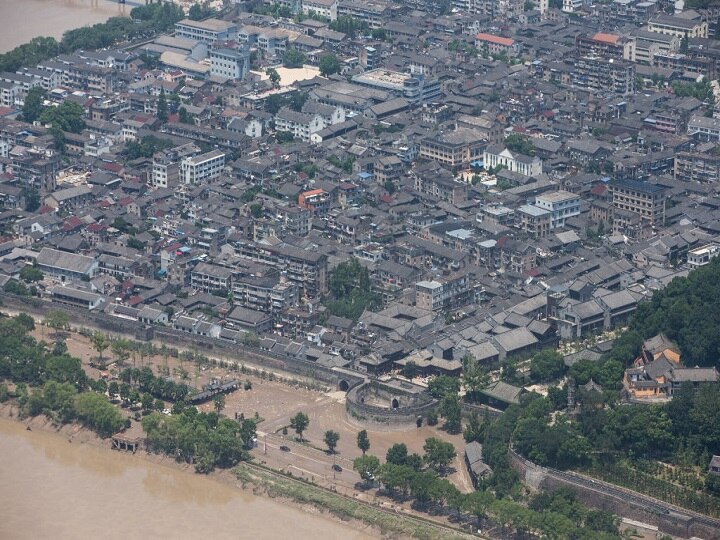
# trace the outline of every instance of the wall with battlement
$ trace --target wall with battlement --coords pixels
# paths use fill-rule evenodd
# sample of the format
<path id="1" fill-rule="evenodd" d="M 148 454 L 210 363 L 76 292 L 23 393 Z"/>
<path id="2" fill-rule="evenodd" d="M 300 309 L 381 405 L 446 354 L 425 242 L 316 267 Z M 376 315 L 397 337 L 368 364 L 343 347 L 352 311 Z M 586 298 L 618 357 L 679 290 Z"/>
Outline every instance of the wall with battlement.
<path id="1" fill-rule="evenodd" d="M 350 417 L 358 423 L 371 425 L 400 426 L 414 425 L 418 418 L 422 418 L 424 423 L 430 413 L 437 410 L 438 402 L 426 392 L 405 392 L 400 388 L 372 380 L 351 388 L 346 397 L 346 408 Z M 393 408 L 393 400 L 396 400 L 397 408 Z M 386 402 L 386 406 L 380 405 Z"/>

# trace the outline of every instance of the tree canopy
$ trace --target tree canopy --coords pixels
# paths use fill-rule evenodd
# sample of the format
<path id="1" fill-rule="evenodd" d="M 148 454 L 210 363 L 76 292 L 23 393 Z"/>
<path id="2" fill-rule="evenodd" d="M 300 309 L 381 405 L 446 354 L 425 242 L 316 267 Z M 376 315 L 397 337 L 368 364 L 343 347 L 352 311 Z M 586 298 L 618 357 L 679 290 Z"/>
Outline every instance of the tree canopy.
<path id="1" fill-rule="evenodd" d="M 331 313 L 351 319 L 357 319 L 367 309 L 373 309 L 379 306 L 381 302 L 380 296 L 373 292 L 368 270 L 360 264 L 357 259 L 353 258 L 338 265 L 332 275 L 330 281 L 329 286 L 333 299 L 326 302 L 327 307 Z"/>
<path id="2" fill-rule="evenodd" d="M 43 110 L 39 117 L 40 122 L 44 124 L 50 124 L 54 128 L 64 131 L 74 133 L 79 133 L 85 128 L 85 122 L 84 120 L 85 112 L 82 106 L 75 102 L 71 101 L 64 101 L 61 105 L 48 107 Z"/>
<path id="3" fill-rule="evenodd" d="M 329 54 L 324 56 L 320 59 L 319 66 L 320 71 L 321 75 L 327 77 L 333 74 L 340 72 L 341 68 L 341 64 L 339 58 L 333 54 Z"/>
<path id="4" fill-rule="evenodd" d="M 720 324 L 720 258 L 715 258 L 707 265 L 690 272 L 687 277 L 679 277 L 674 279 L 663 289 L 654 294 L 651 301 L 640 304 L 636 313 L 630 322 L 629 329 L 632 334 L 627 339 L 633 338 L 636 349 L 632 351 L 633 355 L 638 353 L 641 341 L 662 332 L 679 345 L 684 365 L 714 366 L 720 369 L 720 333 L 716 332 Z M 633 358 L 624 358 L 627 362 Z"/>

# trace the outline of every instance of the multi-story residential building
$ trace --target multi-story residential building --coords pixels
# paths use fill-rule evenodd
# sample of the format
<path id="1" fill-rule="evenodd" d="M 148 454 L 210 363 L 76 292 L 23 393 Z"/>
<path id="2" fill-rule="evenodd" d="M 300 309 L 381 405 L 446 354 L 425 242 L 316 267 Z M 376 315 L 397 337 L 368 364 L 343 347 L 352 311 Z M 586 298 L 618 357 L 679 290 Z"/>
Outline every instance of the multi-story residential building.
<path id="1" fill-rule="evenodd" d="M 454 309 L 467 304 L 473 299 L 473 291 L 472 282 L 466 272 L 460 272 L 454 275 L 441 277 L 428 281 L 420 281 L 415 284 L 415 306 L 429 311 L 437 311 L 445 309 Z"/>
<path id="2" fill-rule="evenodd" d="M 71 65 L 64 74 L 63 79 L 63 85 L 73 88 L 107 94 L 114 92 L 117 79 L 116 74 L 113 69 L 90 64 L 78 64 Z"/>
<path id="3" fill-rule="evenodd" d="M 385 69 L 376 69 L 352 76 L 352 81 L 357 84 L 371 88 L 388 91 L 399 97 L 403 97 L 412 104 L 420 104 L 437 100 L 441 95 L 440 80 L 420 75 L 413 76 L 409 74 Z"/>
<path id="4" fill-rule="evenodd" d="M 348 16 L 367 24 L 370 29 L 376 29 L 382 27 L 383 23 L 390 11 L 389 4 L 381 0 L 367 0 L 363 1 L 357 0 L 338 0 L 337 13 L 337 17 Z"/>
<path id="5" fill-rule="evenodd" d="M 293 135 L 293 137 L 304 141 L 309 141 L 314 140 L 313 135 L 331 126 L 345 122 L 345 109 L 342 107 L 337 107 L 316 102 L 317 101 L 307 101 L 300 112 L 291 109 L 287 107 L 282 108 L 275 116 L 275 129 L 278 131 L 284 131 Z"/>
<path id="6" fill-rule="evenodd" d="M 552 224 L 552 213 L 548 210 L 532 205 L 522 205 L 517 210 L 517 224 L 519 228 L 529 235 L 535 238 L 543 238 L 549 235 Z"/>
<path id="7" fill-rule="evenodd" d="M 652 55 L 650 63 L 653 66 L 659 68 L 682 71 L 688 76 L 692 75 L 697 76 L 702 76 L 708 79 L 715 79 L 716 75 L 716 60 L 713 58 L 708 58 L 694 55 L 668 52 L 666 53 L 658 52 Z"/>
<path id="8" fill-rule="evenodd" d="M 14 83 L 4 81 L 0 81 L 0 106 L 10 108 L 14 108 L 19 105 L 22 100 L 21 97 L 23 93 L 22 87 Z"/>
<path id="9" fill-rule="evenodd" d="M 478 222 L 499 226 L 510 226 L 514 225 L 516 220 L 515 211 L 511 208 L 495 203 L 485 205 L 481 208 L 477 216 Z"/>
<path id="10" fill-rule="evenodd" d="M 239 50 L 241 51 L 224 48 L 210 50 L 210 56 L 211 66 L 210 73 L 212 76 L 223 77 L 234 79 L 244 79 L 249 69 L 250 61 L 249 49 Z"/>
<path id="11" fill-rule="evenodd" d="M 542 173 L 542 161 L 537 157 L 533 157 L 512 151 L 503 145 L 491 145 L 486 148 L 483 154 L 483 165 L 485 169 L 496 168 L 500 166 L 514 172 L 527 176 L 536 176 Z"/>
<path id="12" fill-rule="evenodd" d="M 666 191 L 664 187 L 650 183 L 630 180 L 615 180 L 608 185 L 612 196 L 612 204 L 617 209 L 628 211 L 639 215 L 641 219 L 654 226 L 662 225 L 665 221 Z"/>
<path id="13" fill-rule="evenodd" d="M 180 183 L 191 185 L 208 182 L 213 180 L 219 177 L 225 165 L 225 153 L 218 150 L 213 150 L 204 154 L 185 158 L 181 162 L 179 176 Z"/>
<path id="14" fill-rule="evenodd" d="M 302 0 L 302 12 L 307 15 L 313 13 L 318 16 L 326 18 L 332 21 L 336 20 L 338 16 L 338 0 Z"/>
<path id="15" fill-rule="evenodd" d="M 659 54 L 672 52 L 678 50 L 680 44 L 681 38 L 673 35 L 664 34 L 642 30 L 636 30 L 633 34 L 635 41 L 635 62 L 642 64 L 651 64 L 654 54 Z"/>
<path id="16" fill-rule="evenodd" d="M 293 138 L 299 139 L 303 141 L 309 141 L 311 136 L 320 131 L 326 127 L 324 120 L 319 114 L 310 114 L 293 110 L 288 107 L 283 107 L 275 116 L 275 130 L 292 134 Z"/>
<path id="17" fill-rule="evenodd" d="M 532 270 L 537 267 L 537 252 L 535 247 L 529 243 L 516 240 L 505 237 L 498 242 L 500 249 L 500 266 L 509 272 L 519 275 L 526 275 Z"/>
<path id="18" fill-rule="evenodd" d="M 328 289 L 327 276 L 327 255 L 320 253 L 316 250 L 305 250 L 286 243 L 274 245 L 253 242 L 238 239 L 232 242 L 236 254 L 243 258 L 271 266 L 286 274 L 288 280 L 296 284 L 301 293 L 306 297 L 313 298 L 326 293 Z"/>
<path id="19" fill-rule="evenodd" d="M 708 22 L 700 19 L 691 19 L 663 14 L 656 17 L 648 22 L 648 31 L 653 32 L 676 36 L 682 38 L 686 36 L 689 38 L 708 38 Z"/>
<path id="20" fill-rule="evenodd" d="M 563 190 L 548 192 L 536 196 L 535 201 L 535 206 L 550 213 L 550 228 L 553 229 L 565 226 L 565 223 L 568 218 L 576 216 L 580 214 L 580 196 Z"/>
<path id="21" fill-rule="evenodd" d="M 224 290 L 229 291 L 232 284 L 232 270 L 221 266 L 200 262 L 191 270 L 190 277 L 190 285 L 193 289 L 211 293 L 215 291 Z"/>
<path id="22" fill-rule="evenodd" d="M 427 137 L 422 140 L 420 148 L 420 156 L 440 163 L 454 169 L 461 166 L 468 166 L 473 162 L 483 159 L 483 152 L 487 144 L 485 136 L 477 130 L 462 127 L 455 130 Z"/>
<path id="23" fill-rule="evenodd" d="M 153 164 L 151 176 L 151 183 L 153 187 L 162 188 L 174 187 L 178 185 L 180 177 L 180 162 L 184 159 L 196 155 L 200 153 L 200 148 L 193 143 L 187 144 L 153 154 Z"/>
<path id="24" fill-rule="evenodd" d="M 366 46 L 360 47 L 358 56 L 361 67 L 367 70 L 372 70 L 378 68 L 382 59 L 380 47 Z"/>
<path id="25" fill-rule="evenodd" d="M 699 140 L 704 141 L 716 142 L 720 141 L 720 119 L 716 118 L 711 118 L 700 115 L 695 115 L 689 120 L 687 130 L 688 134 L 692 135 Z"/>
<path id="26" fill-rule="evenodd" d="M 234 39 L 237 34 L 237 24 L 226 21 L 212 18 L 201 21 L 197 21 L 186 19 L 180 21 L 175 24 L 175 37 L 180 38 L 185 38 L 210 43 L 214 43 L 218 41 L 225 41 Z"/>
<path id="27" fill-rule="evenodd" d="M 322 189 L 314 189 L 299 194 L 298 199 L 298 207 L 308 210 L 314 215 L 324 215 L 328 210 L 330 203 L 330 198 L 328 193 Z"/>
<path id="28" fill-rule="evenodd" d="M 276 272 L 269 275 L 259 276 L 236 273 L 232 280 L 232 287 L 233 301 L 241 306 L 266 313 L 276 314 L 288 308 L 296 306 L 298 302 L 298 289 L 296 285 L 290 282 L 282 275 Z"/>
<path id="29" fill-rule="evenodd" d="M 433 174 L 421 174 L 414 174 L 416 191 L 433 198 L 437 200 L 445 201 L 454 204 L 465 201 L 467 198 L 468 187 L 466 183 L 456 181 L 451 177 Z"/>
<path id="30" fill-rule="evenodd" d="M 481 53 L 490 54 L 505 54 L 509 56 L 514 56 L 518 51 L 518 47 L 513 39 L 493 35 L 485 33 L 478 33 L 475 37 L 475 46 Z"/>
<path id="31" fill-rule="evenodd" d="M 674 167 L 674 177 L 679 180 L 687 181 L 716 182 L 720 181 L 720 154 L 716 152 L 705 152 L 701 153 L 693 152 L 680 152 L 675 156 Z"/>
<path id="32" fill-rule="evenodd" d="M 597 55 L 606 58 L 614 58 L 620 60 L 635 61 L 635 39 L 618 35 L 599 32 L 592 35 L 579 35 L 576 39 L 576 49 L 580 55 L 586 56 L 591 55 Z"/>
<path id="33" fill-rule="evenodd" d="M 697 268 L 709 264 L 712 259 L 720 255 L 720 245 L 716 243 L 711 243 L 688 251 L 687 256 L 687 263 L 692 268 Z"/>
<path id="34" fill-rule="evenodd" d="M 612 58 L 608 59 L 595 56 L 584 56 L 579 58 L 565 61 L 573 64 L 572 83 L 580 88 L 603 93 L 612 92 L 623 95 L 633 94 L 635 90 L 635 65 L 629 62 Z"/>

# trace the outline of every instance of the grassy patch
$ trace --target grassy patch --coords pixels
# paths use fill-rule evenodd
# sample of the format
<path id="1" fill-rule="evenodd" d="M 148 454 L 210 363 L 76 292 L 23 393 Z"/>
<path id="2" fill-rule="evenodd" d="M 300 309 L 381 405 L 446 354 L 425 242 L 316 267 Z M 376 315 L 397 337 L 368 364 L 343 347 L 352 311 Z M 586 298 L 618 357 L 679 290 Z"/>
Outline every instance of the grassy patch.
<path id="1" fill-rule="evenodd" d="M 322 488 L 297 480 L 282 477 L 242 463 L 234 469 L 237 478 L 244 485 L 251 484 L 264 490 L 269 496 L 288 498 L 302 504 L 310 504 L 320 509 L 325 510 L 344 520 L 359 520 L 379 529 L 384 535 L 393 534 L 408 536 L 424 540 L 435 540 L 465 537 L 459 533 L 455 534 L 416 519 L 410 519 L 404 516 L 396 515 L 330 492 Z"/>

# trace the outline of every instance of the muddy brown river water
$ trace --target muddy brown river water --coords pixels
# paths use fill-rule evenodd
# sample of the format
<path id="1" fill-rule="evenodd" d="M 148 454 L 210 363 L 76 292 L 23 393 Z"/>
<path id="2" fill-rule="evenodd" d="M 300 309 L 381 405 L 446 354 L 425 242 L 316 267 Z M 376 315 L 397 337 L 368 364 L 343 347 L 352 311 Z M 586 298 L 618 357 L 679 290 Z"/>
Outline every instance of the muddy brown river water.
<path id="1" fill-rule="evenodd" d="M 372 537 L 343 524 L 274 500 L 258 497 L 205 477 L 147 461 L 140 457 L 75 443 L 53 433 L 37 431 L 28 432 L 22 424 L 0 418 L 0 539 L 131 539 L 135 538 L 292 539 L 364 539 Z"/>
<path id="2" fill-rule="evenodd" d="M 113 16 L 129 16 L 130 11 L 135 4 L 121 4 L 111 0 L 0 0 L 0 54 L 7 51 L 38 36 L 50 36 L 59 39 L 66 30 L 103 22 Z"/>

